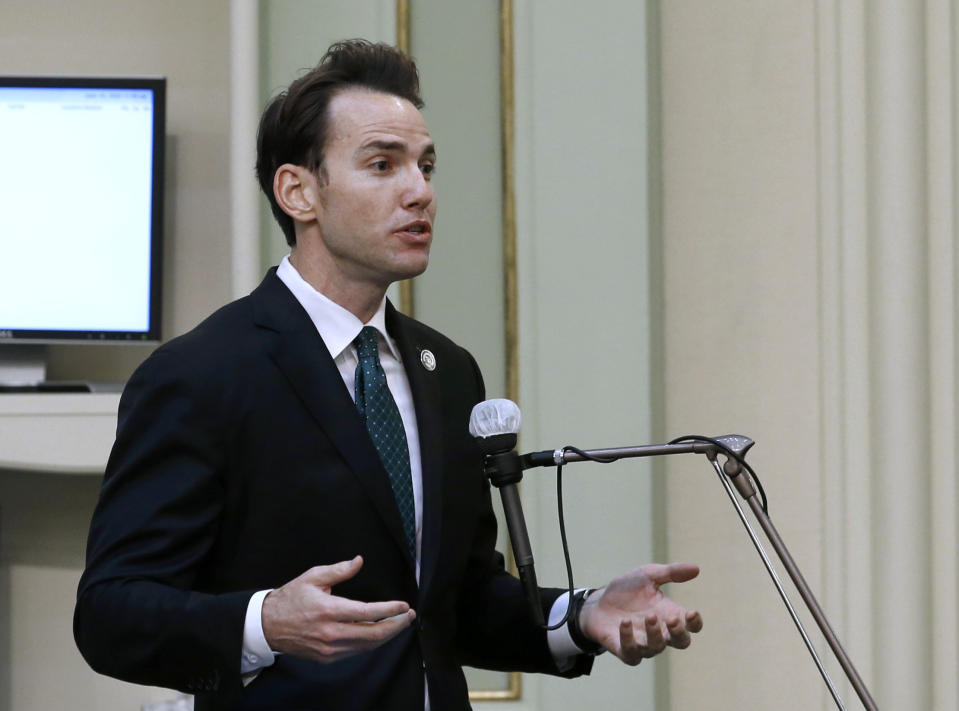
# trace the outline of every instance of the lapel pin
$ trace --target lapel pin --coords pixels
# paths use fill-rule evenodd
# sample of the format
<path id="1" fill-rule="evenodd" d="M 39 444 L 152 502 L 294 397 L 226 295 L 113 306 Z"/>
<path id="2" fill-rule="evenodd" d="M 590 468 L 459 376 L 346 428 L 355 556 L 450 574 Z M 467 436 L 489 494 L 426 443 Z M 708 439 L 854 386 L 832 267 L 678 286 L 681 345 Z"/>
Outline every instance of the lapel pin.
<path id="1" fill-rule="evenodd" d="M 421 363 L 426 370 L 430 371 L 434 371 L 436 367 L 436 360 L 434 355 L 429 349 L 423 349 L 420 354 Z"/>

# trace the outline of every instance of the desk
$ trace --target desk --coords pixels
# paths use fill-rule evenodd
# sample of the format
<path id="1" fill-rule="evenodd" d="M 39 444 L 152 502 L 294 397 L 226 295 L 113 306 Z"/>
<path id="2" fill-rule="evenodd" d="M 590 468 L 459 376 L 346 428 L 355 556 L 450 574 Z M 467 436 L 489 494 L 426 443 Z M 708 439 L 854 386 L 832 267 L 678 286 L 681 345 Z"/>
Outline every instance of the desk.
<path id="1" fill-rule="evenodd" d="M 0 469 L 43 472 L 63 474 L 102 475 L 115 435 L 119 393 L 46 393 L 12 394 L 0 394 Z"/>

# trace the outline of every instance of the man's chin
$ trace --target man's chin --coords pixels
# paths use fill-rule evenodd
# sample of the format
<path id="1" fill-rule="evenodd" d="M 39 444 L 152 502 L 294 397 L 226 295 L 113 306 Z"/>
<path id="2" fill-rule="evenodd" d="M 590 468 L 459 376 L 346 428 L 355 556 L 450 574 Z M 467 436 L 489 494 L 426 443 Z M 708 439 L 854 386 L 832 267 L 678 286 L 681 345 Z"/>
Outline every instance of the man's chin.
<path id="1" fill-rule="evenodd" d="M 425 272 L 428 266 L 429 258 L 428 252 L 423 255 L 417 255 L 413 258 L 407 259 L 397 266 L 395 281 L 401 281 L 413 278 L 419 276 Z"/>

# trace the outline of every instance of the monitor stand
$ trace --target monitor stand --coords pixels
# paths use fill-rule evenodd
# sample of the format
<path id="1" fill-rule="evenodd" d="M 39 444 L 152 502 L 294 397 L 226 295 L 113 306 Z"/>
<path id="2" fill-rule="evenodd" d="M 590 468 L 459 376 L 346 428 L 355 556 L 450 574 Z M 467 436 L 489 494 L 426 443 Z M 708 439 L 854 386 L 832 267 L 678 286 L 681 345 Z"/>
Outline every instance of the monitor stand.
<path id="1" fill-rule="evenodd" d="M 46 381 L 46 347 L 42 345 L 28 345 L 4 343 L 0 343 L 0 387 L 23 388 L 37 387 Z"/>
<path id="2" fill-rule="evenodd" d="M 123 391 L 123 382 L 97 382 L 78 380 L 64 380 L 46 381 L 46 372 L 47 346 L 40 344 L 23 344 L 0 341 L 0 393 L 118 393 Z"/>

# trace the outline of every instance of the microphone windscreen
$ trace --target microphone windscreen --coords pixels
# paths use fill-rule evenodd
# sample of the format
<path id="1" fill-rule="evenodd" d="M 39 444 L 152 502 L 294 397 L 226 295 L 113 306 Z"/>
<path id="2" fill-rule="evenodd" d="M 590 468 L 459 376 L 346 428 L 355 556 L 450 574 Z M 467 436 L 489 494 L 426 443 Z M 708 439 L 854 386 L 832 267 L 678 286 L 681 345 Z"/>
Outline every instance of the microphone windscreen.
<path id="1" fill-rule="evenodd" d="M 521 426 L 521 416 L 520 411 L 516 403 L 508 399 L 499 398 L 483 401 L 474 406 L 470 416 L 469 429 L 470 434 L 474 437 L 486 438 L 504 434 L 517 434 Z"/>

